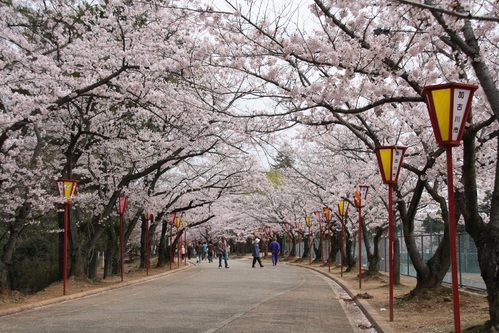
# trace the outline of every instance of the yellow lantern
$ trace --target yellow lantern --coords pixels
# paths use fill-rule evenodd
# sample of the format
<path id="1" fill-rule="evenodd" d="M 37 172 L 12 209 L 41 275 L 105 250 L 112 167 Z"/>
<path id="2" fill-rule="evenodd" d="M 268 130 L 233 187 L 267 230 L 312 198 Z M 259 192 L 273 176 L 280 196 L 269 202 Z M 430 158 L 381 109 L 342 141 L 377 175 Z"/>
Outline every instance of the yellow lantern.
<path id="1" fill-rule="evenodd" d="M 475 90 L 479 87 L 473 85 L 458 83 L 448 83 L 446 84 L 434 85 L 425 87 L 422 94 L 426 103 L 434 133 L 437 141 L 440 146 L 459 146 L 463 133 L 465 124 L 470 111 L 472 98 Z"/>

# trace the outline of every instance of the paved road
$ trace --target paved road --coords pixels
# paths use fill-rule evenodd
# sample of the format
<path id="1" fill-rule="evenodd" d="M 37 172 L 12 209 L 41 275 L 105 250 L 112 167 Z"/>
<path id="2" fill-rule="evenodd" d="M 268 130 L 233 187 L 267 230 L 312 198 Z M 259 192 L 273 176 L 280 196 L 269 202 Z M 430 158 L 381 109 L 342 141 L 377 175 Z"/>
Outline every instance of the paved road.
<path id="1" fill-rule="evenodd" d="M 0 318 L 0 332 L 79 332 L 125 332 L 205 333 L 268 332 L 304 332 L 355 333 L 359 332 L 357 319 L 350 316 L 350 311 L 333 283 L 320 274 L 310 270 L 290 265 L 266 266 L 262 268 L 252 268 L 249 260 L 230 260 L 230 269 L 218 269 L 217 263 L 204 262 L 200 265 L 149 281 L 87 297 L 35 309 Z"/>

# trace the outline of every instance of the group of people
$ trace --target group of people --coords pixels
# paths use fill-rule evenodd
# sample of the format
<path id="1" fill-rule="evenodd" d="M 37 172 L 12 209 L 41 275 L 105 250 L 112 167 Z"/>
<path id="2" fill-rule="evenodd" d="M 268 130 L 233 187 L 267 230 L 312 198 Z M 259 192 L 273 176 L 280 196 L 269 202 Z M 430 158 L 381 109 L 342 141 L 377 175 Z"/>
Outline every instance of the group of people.
<path id="1" fill-rule="evenodd" d="M 187 247 L 187 255 L 190 261 L 193 255 L 197 255 L 196 263 L 200 263 L 204 260 L 208 259 L 208 262 L 213 262 L 215 252 L 219 260 L 219 269 L 222 269 L 222 262 L 226 268 L 229 268 L 228 263 L 228 259 L 230 247 L 225 236 L 222 236 L 217 244 L 215 244 L 211 241 L 207 242 L 200 241 L 196 243 L 189 243 Z M 261 261 L 260 254 L 260 239 L 256 237 L 252 243 L 252 253 L 253 259 L 252 266 L 254 269 L 257 261 L 260 267 L 264 267 Z M 278 243 L 276 239 L 272 239 L 269 245 L 269 250 L 272 256 L 272 264 L 273 266 L 277 265 L 279 254 L 281 250 L 280 244 Z"/>
<path id="2" fill-rule="evenodd" d="M 219 258 L 220 266 L 221 268 L 221 254 L 225 261 L 225 267 L 228 268 L 227 262 L 230 250 L 230 247 L 226 240 L 225 236 L 222 236 L 219 242 L 215 244 L 211 241 L 207 242 L 205 241 L 198 241 L 193 243 L 189 243 L 187 247 L 187 256 L 190 261 L 196 255 L 196 263 L 200 263 L 207 259 L 210 263 L 214 261 L 215 253 Z"/>
<path id="3" fill-rule="evenodd" d="M 257 262 L 258 262 L 260 266 L 260 267 L 264 267 L 261 261 L 260 254 L 260 248 L 259 244 L 260 240 L 261 239 L 257 238 L 253 241 L 252 246 L 252 252 L 253 260 L 252 267 L 255 268 L 256 261 Z M 272 239 L 272 240 L 269 245 L 269 251 L 271 252 L 272 256 L 272 262 L 273 266 L 277 265 L 278 260 L 278 256 L 281 250 L 280 245 L 277 241 L 276 239 Z"/>

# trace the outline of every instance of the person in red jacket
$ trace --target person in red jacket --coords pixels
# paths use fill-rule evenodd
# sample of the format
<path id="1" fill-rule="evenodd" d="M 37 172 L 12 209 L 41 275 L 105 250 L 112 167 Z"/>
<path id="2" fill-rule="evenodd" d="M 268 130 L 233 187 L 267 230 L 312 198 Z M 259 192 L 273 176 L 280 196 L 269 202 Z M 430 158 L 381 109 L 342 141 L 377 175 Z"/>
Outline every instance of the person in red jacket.
<path id="1" fill-rule="evenodd" d="M 210 242 L 209 240 L 208 247 L 208 258 L 209 262 L 213 262 L 214 250 L 214 245 L 211 240 Z"/>

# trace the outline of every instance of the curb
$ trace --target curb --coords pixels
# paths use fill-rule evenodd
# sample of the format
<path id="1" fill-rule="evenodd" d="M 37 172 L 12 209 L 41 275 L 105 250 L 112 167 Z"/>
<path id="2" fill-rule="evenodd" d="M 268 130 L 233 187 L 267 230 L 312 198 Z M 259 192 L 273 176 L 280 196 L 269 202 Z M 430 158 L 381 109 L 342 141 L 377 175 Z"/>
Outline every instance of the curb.
<path id="1" fill-rule="evenodd" d="M 376 329 L 377 333 L 395 333 L 395 331 L 387 324 L 385 319 L 381 318 L 377 313 L 373 307 L 366 301 L 355 296 L 348 286 L 340 280 L 333 276 L 313 267 L 311 267 L 299 264 L 287 263 L 293 265 L 304 268 L 312 270 L 332 280 L 340 286 L 351 298 L 357 305 L 370 322 L 375 329 Z"/>
<path id="2" fill-rule="evenodd" d="M 189 265 L 177 268 L 177 269 L 165 272 L 126 282 L 120 283 L 110 286 L 77 293 L 58 297 L 37 302 L 19 306 L 4 310 L 0 310 L 0 318 L 6 316 L 25 311 L 30 310 L 49 305 L 61 303 L 72 300 L 86 297 L 91 296 L 109 291 L 126 287 L 132 285 L 154 280 L 171 274 L 175 274 L 181 271 L 195 267 L 195 265 L 189 264 Z"/>

